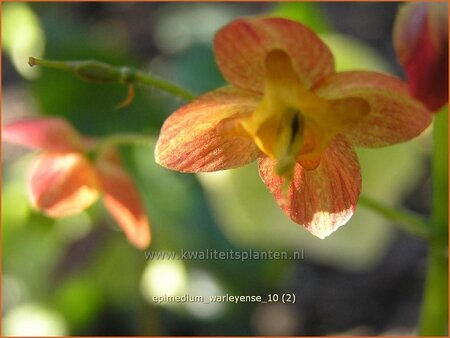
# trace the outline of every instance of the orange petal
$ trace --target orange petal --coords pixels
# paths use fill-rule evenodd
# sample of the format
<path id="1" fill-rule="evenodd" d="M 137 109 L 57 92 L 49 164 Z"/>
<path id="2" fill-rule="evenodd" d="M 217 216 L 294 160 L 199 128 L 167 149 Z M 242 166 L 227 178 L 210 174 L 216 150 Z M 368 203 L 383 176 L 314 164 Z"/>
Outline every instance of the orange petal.
<path id="1" fill-rule="evenodd" d="M 253 141 L 246 133 L 239 129 L 239 118 L 245 116 L 254 111 L 260 99 L 258 96 L 231 87 L 216 90 L 202 96 L 198 99 L 182 107 L 170 116 L 164 123 L 156 146 L 155 153 L 156 162 L 165 167 L 175 170 L 185 172 L 214 171 L 242 166 L 256 159 L 260 153 Z"/>
<path id="2" fill-rule="evenodd" d="M 267 157 L 259 160 L 259 170 L 261 178 L 271 191 L 280 206 L 293 221 L 303 226 L 314 235 L 322 239 L 326 237 L 348 221 L 354 212 L 361 188 L 361 178 L 359 164 L 355 153 L 350 145 L 343 137 L 334 139 L 323 155 L 319 166 L 314 170 L 305 170 L 298 163 L 295 168 L 293 180 L 288 189 L 287 196 L 283 195 L 283 180 L 275 174 L 275 161 Z"/>
<path id="3" fill-rule="evenodd" d="M 408 83 L 412 94 L 426 104 L 430 110 L 436 111 L 448 101 L 448 3 L 408 3 L 400 8 L 394 24 L 393 39 L 398 58 L 407 73 Z"/>
<path id="4" fill-rule="evenodd" d="M 63 119 L 55 117 L 47 118 L 29 118 L 11 123 L 3 127 L 2 132 L 2 140 L 32 148 L 43 149 L 51 151 L 60 152 L 82 151 L 83 148 L 81 136 L 77 132 L 68 122 Z"/>
<path id="5" fill-rule="evenodd" d="M 150 227 L 146 213 L 137 189 L 132 180 L 123 170 L 118 162 L 118 156 L 114 150 L 108 149 L 98 158 L 97 167 L 104 194 L 104 203 L 106 207 L 121 227 L 126 235 L 130 243 L 141 249 L 147 248 L 151 241 L 150 231 Z"/>
<path id="6" fill-rule="evenodd" d="M 240 19 L 234 21 L 220 30 L 215 36 L 214 47 L 218 65 L 223 75 L 229 82 L 238 87 L 262 93 L 264 88 L 264 64 L 267 53 L 276 49 L 286 52 L 292 60 L 293 66 L 304 86 L 308 88 L 322 78 L 334 72 L 334 60 L 329 48 L 320 40 L 316 34 L 301 24 L 290 20 L 278 18 L 260 18 L 251 20 Z"/>
<path id="7" fill-rule="evenodd" d="M 87 159 L 77 153 L 47 153 L 39 156 L 33 164 L 29 173 L 28 182 L 28 191 L 32 204 L 38 209 L 53 217 L 62 217 L 78 213 L 84 210 L 93 204 L 98 199 L 98 182 L 96 174 Z"/>
<path id="8" fill-rule="evenodd" d="M 427 128 L 431 122 L 432 115 L 421 103 L 410 96 L 406 84 L 397 78 L 382 74 L 371 72 L 353 71 L 355 72 L 344 72 L 335 74 L 321 81 L 314 90 L 316 94 L 330 100 L 346 98 L 362 98 L 370 105 L 370 112 L 342 132 L 353 144 L 366 147 L 379 147 L 398 143 L 409 140 L 417 136 Z"/>

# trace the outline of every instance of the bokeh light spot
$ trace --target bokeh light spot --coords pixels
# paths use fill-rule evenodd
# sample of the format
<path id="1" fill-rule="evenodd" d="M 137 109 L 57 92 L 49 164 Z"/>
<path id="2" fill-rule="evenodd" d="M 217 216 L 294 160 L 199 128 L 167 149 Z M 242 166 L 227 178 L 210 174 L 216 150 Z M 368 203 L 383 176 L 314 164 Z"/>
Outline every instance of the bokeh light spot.
<path id="1" fill-rule="evenodd" d="M 144 270 L 141 281 L 141 291 L 145 299 L 152 304 L 166 305 L 170 306 L 178 303 L 168 302 L 155 302 L 155 297 L 165 297 L 163 296 L 171 297 L 181 295 L 187 291 L 187 276 L 185 266 L 181 261 L 162 260 L 160 261 L 151 261 Z"/>
<path id="2" fill-rule="evenodd" d="M 16 70 L 24 77 L 28 79 L 32 79 L 38 77 L 39 71 L 36 67 L 32 68 L 27 64 L 28 57 L 33 56 L 39 58 L 43 56 L 45 45 L 45 36 L 39 20 L 27 3 L 8 3 L 3 5 L 2 26 L 2 44 L 5 51 L 11 59 Z"/>
<path id="3" fill-rule="evenodd" d="M 67 331 L 66 324 L 63 317 L 59 314 L 46 308 L 42 305 L 29 303 L 15 308 L 7 313 L 3 321 L 3 330 L 2 334 L 5 336 L 62 336 L 67 335 Z"/>

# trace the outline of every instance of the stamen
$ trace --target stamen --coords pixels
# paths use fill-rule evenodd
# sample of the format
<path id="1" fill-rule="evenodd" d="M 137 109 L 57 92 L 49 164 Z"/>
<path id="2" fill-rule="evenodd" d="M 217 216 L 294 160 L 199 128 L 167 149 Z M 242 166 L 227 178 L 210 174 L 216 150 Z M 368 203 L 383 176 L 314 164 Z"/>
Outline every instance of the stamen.
<path id="1" fill-rule="evenodd" d="M 286 193 L 289 185 L 292 179 L 297 156 L 303 144 L 304 124 L 304 120 L 299 110 L 293 108 L 289 108 L 284 111 L 278 129 L 275 150 L 275 156 L 277 161 L 275 169 L 277 175 L 282 176 L 285 180 L 283 189 Z"/>
<path id="2" fill-rule="evenodd" d="M 291 138 L 289 143 L 289 147 L 292 147 L 300 127 L 300 125 L 299 118 L 297 114 L 295 114 L 292 120 L 291 125 Z"/>

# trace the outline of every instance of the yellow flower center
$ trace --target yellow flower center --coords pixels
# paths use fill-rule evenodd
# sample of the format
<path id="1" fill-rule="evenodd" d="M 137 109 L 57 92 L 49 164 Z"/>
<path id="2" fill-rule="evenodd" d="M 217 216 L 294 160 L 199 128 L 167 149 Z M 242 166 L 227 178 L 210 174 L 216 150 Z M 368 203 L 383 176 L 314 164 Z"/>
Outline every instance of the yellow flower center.
<path id="1" fill-rule="evenodd" d="M 366 101 L 360 98 L 349 98 L 334 100 L 327 100 L 318 96 L 303 85 L 296 72 L 287 53 L 281 50 L 272 50 L 267 54 L 265 62 L 265 88 L 264 95 L 258 107 L 251 115 L 240 119 L 240 123 L 245 130 L 253 139 L 262 152 L 276 160 L 276 173 L 285 178 L 288 184 L 292 179 L 295 164 L 298 163 L 307 170 L 315 169 L 320 163 L 321 156 L 334 137 L 369 113 L 370 107 Z"/>

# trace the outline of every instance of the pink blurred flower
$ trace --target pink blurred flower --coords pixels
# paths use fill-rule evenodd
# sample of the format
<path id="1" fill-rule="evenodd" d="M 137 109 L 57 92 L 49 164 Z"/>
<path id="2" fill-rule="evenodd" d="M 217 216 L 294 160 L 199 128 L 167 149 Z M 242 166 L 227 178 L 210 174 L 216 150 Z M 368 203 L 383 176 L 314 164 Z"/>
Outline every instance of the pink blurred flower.
<path id="1" fill-rule="evenodd" d="M 394 26 L 393 36 L 394 44 L 398 59 L 406 72 L 411 93 L 420 100 L 432 111 L 438 111 L 448 100 L 448 4 L 444 2 L 425 2 L 421 3 L 409 3 L 402 6 L 398 12 Z"/>
<path id="2" fill-rule="evenodd" d="M 148 220 L 138 192 L 132 180 L 122 168 L 119 156 L 114 148 L 108 147 L 100 150 L 94 162 L 86 156 L 87 152 L 96 141 L 83 137 L 67 122 L 60 118 L 51 118 L 32 118 L 10 123 L 3 127 L 2 140 L 42 151 L 34 161 L 30 169 L 27 180 L 27 186 L 29 198 L 34 207 L 48 215 L 55 218 L 68 216 L 81 212 L 93 204 L 102 194 L 105 206 L 121 227 L 132 244 L 139 248 L 146 248 L 150 242 L 150 230 Z"/>

